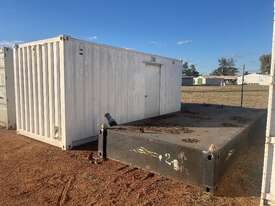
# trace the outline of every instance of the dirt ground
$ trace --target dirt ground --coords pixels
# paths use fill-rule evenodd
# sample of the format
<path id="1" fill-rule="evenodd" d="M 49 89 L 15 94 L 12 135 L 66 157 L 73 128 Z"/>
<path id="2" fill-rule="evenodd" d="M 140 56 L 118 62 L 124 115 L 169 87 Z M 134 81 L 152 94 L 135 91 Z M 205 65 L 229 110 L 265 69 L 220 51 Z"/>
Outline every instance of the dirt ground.
<path id="1" fill-rule="evenodd" d="M 20 205 L 142 205 L 146 206 L 157 205 L 259 205 L 263 154 L 264 136 L 254 140 L 243 149 L 234 163 L 230 166 L 222 179 L 215 196 L 202 192 L 198 187 L 175 181 L 138 169 L 129 167 L 114 161 L 106 161 L 98 165 L 90 162 L 89 157 L 96 149 L 96 145 L 89 145 L 70 151 L 62 151 L 57 148 L 18 135 L 13 131 L 0 130 L 0 205 L 9 205 L 13 206 Z M 185 103 L 199 103 L 233 105 L 239 105 L 240 96 L 239 87 L 184 87 L 181 100 Z M 247 107 L 266 108 L 268 92 L 268 88 L 253 86 L 245 88 L 244 99 L 244 105 Z"/>

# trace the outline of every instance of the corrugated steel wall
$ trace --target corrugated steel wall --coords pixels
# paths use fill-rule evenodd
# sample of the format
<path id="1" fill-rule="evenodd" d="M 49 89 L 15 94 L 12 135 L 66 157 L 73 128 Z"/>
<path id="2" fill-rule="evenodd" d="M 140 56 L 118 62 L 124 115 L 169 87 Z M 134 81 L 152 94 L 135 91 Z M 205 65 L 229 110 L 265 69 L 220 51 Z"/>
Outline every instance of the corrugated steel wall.
<path id="1" fill-rule="evenodd" d="M 5 64 L 4 55 L 5 57 L 4 49 L 0 48 L 0 126 L 3 127 L 7 127 L 7 123 L 8 119 L 7 114 L 7 103 L 6 98 L 7 100 L 6 93 L 6 79 L 5 68 Z"/>
<path id="2" fill-rule="evenodd" d="M 98 134 L 99 125 L 105 121 L 104 114 L 108 112 L 115 118 L 118 123 L 123 123 L 148 117 L 145 112 L 145 103 L 146 87 L 145 76 L 147 67 L 152 67 L 145 62 L 151 62 L 153 56 L 123 49 L 113 48 L 108 46 L 98 45 L 74 39 L 65 42 L 65 65 L 66 123 L 66 132 L 68 143 L 72 141 L 76 142 L 83 138 L 93 136 Z M 153 66 L 160 67 L 160 87 L 159 114 L 163 114 L 178 111 L 180 110 L 180 87 L 181 81 L 180 76 L 181 67 L 179 61 L 154 56 L 157 63 Z"/>
<path id="3" fill-rule="evenodd" d="M 15 129 L 16 127 L 15 103 L 14 90 L 14 83 L 13 62 L 13 54 L 12 49 L 8 48 L 0 48 L 0 126 L 2 126 L 8 129 Z"/>
<path id="4" fill-rule="evenodd" d="M 64 36 L 56 38 L 23 44 L 14 49 L 14 53 L 17 117 L 18 131 L 22 134 L 65 149 L 82 143 L 89 137 L 97 135 L 100 124 L 105 122 L 104 114 L 108 112 L 120 123 L 141 119 L 153 114 L 164 114 L 180 110 L 180 87 L 181 81 L 180 77 L 181 69 L 180 62 L 170 59 L 117 48 L 89 43 Z M 154 99 L 148 99 L 152 102 L 155 102 L 158 109 L 153 108 L 156 112 L 151 113 L 145 109 L 146 88 L 156 88 L 159 94 L 151 95 Z M 148 69 L 153 69 L 155 74 L 160 75 L 153 80 L 146 80 L 145 76 Z M 153 58 L 156 62 L 151 64 Z"/>
<path id="5" fill-rule="evenodd" d="M 62 88 L 61 82 L 63 78 L 61 74 L 63 62 L 63 42 L 57 38 L 45 41 L 35 42 L 28 44 L 23 44 L 14 49 L 15 84 L 16 107 L 17 115 L 17 127 L 19 132 L 24 135 L 61 147 L 63 144 L 62 137 L 64 137 L 62 125 L 62 117 L 65 117 L 61 113 L 62 96 L 61 95 Z"/>

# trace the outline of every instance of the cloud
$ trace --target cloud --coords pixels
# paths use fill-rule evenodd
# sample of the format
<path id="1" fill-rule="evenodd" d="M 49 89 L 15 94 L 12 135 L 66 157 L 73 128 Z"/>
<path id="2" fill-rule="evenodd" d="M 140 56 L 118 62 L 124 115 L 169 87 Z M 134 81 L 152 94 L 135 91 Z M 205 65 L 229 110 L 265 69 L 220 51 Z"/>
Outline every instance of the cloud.
<path id="1" fill-rule="evenodd" d="M 87 38 L 91 41 L 94 41 L 98 39 L 98 36 L 94 35 L 94 36 Z"/>
<path id="2" fill-rule="evenodd" d="M 151 45 L 155 45 L 155 46 L 160 44 L 156 41 L 150 41 L 149 44 Z"/>
<path id="3" fill-rule="evenodd" d="M 121 47 L 127 50 L 134 50 L 134 48 L 125 47 Z"/>
<path id="4" fill-rule="evenodd" d="M 244 57 L 244 56 L 239 54 L 235 54 L 231 57 L 234 59 L 243 59 Z"/>
<path id="5" fill-rule="evenodd" d="M 151 40 L 148 44 L 155 47 L 162 48 L 160 47 L 165 47 L 166 45 L 166 43 L 164 42 L 152 41 Z"/>
<path id="6" fill-rule="evenodd" d="M 8 41 L 4 40 L 0 40 L 0 47 L 12 47 L 16 44 L 22 43 L 24 41 L 18 40 Z"/>
<path id="7" fill-rule="evenodd" d="M 178 45 L 182 45 L 189 44 L 193 42 L 192 40 L 180 40 L 182 41 L 178 41 L 177 44 Z"/>

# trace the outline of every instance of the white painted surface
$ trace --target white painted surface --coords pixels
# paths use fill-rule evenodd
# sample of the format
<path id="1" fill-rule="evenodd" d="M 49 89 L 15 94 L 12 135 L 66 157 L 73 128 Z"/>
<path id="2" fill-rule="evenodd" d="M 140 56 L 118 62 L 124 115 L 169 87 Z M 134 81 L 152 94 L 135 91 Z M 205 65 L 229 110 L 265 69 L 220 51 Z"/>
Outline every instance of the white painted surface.
<path id="1" fill-rule="evenodd" d="M 62 77 L 60 74 L 64 68 L 60 62 L 64 60 L 61 59 L 61 53 L 63 53 L 62 46 L 63 43 L 59 37 L 47 41 L 43 41 L 35 43 L 25 44 L 20 45 L 14 49 L 15 93 L 17 117 L 17 129 L 19 133 L 53 145 L 63 147 L 62 140 L 66 137 L 63 129 L 65 112 L 61 114 L 61 104 L 64 104 L 64 99 L 61 94 L 63 90 L 60 84 Z"/>
<path id="2" fill-rule="evenodd" d="M 262 186 L 261 205 L 275 205 L 275 86 L 274 88 L 275 68 L 275 21 L 274 19 L 273 32 L 273 39 L 272 56 L 271 73 L 271 77 L 273 81 L 274 82 L 270 82 L 269 91 L 268 114 L 267 121 L 266 138 L 265 151 L 264 160 L 263 175 Z"/>
<path id="3" fill-rule="evenodd" d="M 145 113 L 144 118 L 149 117 L 156 116 L 160 115 L 160 72 L 161 66 L 155 65 L 146 65 L 145 68 Z"/>
<path id="4" fill-rule="evenodd" d="M 244 77 L 244 84 L 255 84 L 268 86 L 270 83 L 271 78 L 270 75 L 266 75 L 254 73 L 246 75 Z M 237 84 L 240 85 L 242 84 L 242 76 L 239 76 L 237 80 Z"/>
<path id="5" fill-rule="evenodd" d="M 0 126 L 9 129 L 15 129 L 16 127 L 15 105 L 14 89 L 14 85 L 13 64 L 13 56 L 12 49 L 8 48 L 0 48 Z"/>
<path id="6" fill-rule="evenodd" d="M 118 123 L 122 123 L 181 110 L 180 108 L 181 62 L 173 59 L 97 44 L 79 40 L 64 36 L 29 43 L 21 44 L 15 50 L 16 89 L 19 133 L 65 149 L 77 145 L 98 134 L 99 125 L 105 121 L 104 114 L 109 112 Z M 23 59 L 30 59 L 25 63 Z M 28 82 L 29 76 L 33 77 Z"/>

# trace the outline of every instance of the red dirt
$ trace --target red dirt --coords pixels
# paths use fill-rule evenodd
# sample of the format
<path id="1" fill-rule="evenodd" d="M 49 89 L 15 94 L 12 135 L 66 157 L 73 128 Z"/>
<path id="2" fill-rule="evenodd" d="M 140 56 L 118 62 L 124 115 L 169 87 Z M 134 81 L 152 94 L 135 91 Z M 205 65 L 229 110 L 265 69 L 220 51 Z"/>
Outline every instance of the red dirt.
<path id="1" fill-rule="evenodd" d="M 257 205 L 260 199 L 252 197 L 259 192 L 255 187 L 260 183 L 254 185 L 255 181 L 250 181 L 249 176 L 253 171 L 251 168 L 256 170 L 258 166 L 253 163 L 238 165 L 236 172 L 226 175 L 217 196 L 212 196 L 201 191 L 197 187 L 167 179 L 139 169 L 129 167 L 113 161 L 107 161 L 100 164 L 92 164 L 89 160 L 89 156 L 92 152 L 96 152 L 95 147 L 91 146 L 77 150 L 69 151 L 62 151 L 59 149 L 30 139 L 22 136 L 16 135 L 14 131 L 0 130 L 0 205 L 107 205 L 220 205 Z M 242 157 L 238 163 L 243 163 Z M 249 175 L 242 173 L 250 171 Z M 260 153 L 256 152 L 256 156 Z M 249 160 L 244 158 L 245 161 Z"/>

